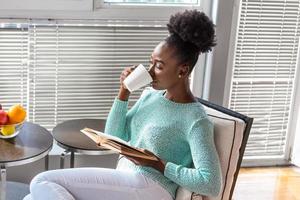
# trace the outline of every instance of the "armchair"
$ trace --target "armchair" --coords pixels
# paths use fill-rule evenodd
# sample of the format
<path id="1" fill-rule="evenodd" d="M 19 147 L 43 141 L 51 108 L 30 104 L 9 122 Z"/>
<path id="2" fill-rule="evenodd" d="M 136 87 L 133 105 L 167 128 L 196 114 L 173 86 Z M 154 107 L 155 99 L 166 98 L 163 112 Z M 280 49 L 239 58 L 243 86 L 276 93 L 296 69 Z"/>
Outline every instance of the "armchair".
<path id="1" fill-rule="evenodd" d="M 222 186 L 221 191 L 217 197 L 208 197 L 193 193 L 184 189 L 180 187 L 177 191 L 176 200 L 231 200 L 233 192 L 239 171 L 241 164 L 246 145 L 252 124 L 253 119 L 246 116 L 223 107 L 209 102 L 202 99 L 198 99 L 199 102 L 201 102 L 210 118 L 214 124 L 214 138 L 217 151 L 219 155 L 221 165 L 222 177 Z"/>

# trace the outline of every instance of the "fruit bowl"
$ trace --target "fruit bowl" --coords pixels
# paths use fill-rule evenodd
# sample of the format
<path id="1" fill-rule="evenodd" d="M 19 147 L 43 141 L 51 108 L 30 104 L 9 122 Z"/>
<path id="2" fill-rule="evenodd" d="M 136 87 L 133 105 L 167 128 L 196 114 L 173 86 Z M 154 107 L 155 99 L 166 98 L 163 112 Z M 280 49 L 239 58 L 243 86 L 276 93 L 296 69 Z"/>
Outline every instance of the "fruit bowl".
<path id="1" fill-rule="evenodd" d="M 24 121 L 19 123 L 6 125 L 0 125 L 0 138 L 5 139 L 12 138 L 18 135 L 25 121 L 24 119 Z"/>

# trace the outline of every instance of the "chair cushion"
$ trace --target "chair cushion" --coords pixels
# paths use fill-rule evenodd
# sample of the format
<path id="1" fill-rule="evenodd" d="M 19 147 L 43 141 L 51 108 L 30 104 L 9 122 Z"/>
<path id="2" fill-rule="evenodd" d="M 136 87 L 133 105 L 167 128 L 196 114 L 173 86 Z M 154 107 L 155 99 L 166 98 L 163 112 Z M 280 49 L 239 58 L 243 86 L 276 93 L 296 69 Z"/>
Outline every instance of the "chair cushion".
<path id="1" fill-rule="evenodd" d="M 179 188 L 176 195 L 176 200 L 190 200 L 192 195 L 192 199 L 197 200 L 203 199 L 204 200 L 225 200 L 229 199 L 231 187 L 233 183 L 234 178 L 234 174 L 236 170 L 239 157 L 239 150 L 241 146 L 243 138 L 243 134 L 245 127 L 245 122 L 242 120 L 208 107 L 204 106 L 205 109 L 210 119 L 214 124 L 214 138 L 216 147 L 219 157 L 221 165 L 222 177 L 222 187 L 220 192 L 217 197 L 201 197 L 201 195 L 194 194 L 180 187 Z"/>

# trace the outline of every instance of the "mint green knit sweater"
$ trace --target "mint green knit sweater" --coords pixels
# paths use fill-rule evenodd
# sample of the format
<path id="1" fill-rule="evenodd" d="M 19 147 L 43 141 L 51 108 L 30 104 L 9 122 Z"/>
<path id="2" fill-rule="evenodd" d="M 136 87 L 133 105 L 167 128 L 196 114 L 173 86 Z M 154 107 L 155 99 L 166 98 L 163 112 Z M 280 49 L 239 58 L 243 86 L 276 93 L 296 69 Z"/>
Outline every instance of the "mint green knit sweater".
<path id="1" fill-rule="evenodd" d="M 111 134 L 129 142 L 133 146 L 147 149 L 155 154 L 162 159 L 167 162 L 165 169 L 164 174 L 150 167 L 138 166 L 126 159 L 121 159 L 119 163 L 122 167 L 142 174 L 157 182 L 163 187 L 175 198 L 176 189 L 180 186 L 197 193 L 209 196 L 216 196 L 219 192 L 221 185 L 221 178 L 219 161 L 214 144 L 213 135 L 213 125 L 209 120 L 201 104 L 197 102 L 184 104 L 172 102 L 163 96 L 163 91 L 159 91 L 146 89 L 132 108 L 128 112 L 128 101 L 115 100 L 108 117 L 105 129 L 105 133 Z"/>

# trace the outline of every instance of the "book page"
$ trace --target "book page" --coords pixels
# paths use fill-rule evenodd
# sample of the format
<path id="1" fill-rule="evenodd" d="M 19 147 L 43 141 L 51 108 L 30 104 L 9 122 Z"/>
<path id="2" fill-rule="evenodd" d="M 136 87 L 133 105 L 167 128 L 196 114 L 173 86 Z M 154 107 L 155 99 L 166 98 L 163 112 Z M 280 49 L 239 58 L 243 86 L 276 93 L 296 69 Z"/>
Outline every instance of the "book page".
<path id="1" fill-rule="evenodd" d="M 129 144 L 125 141 L 117 137 L 107 134 L 103 133 L 104 132 L 99 131 L 89 128 L 85 128 L 81 130 L 82 132 L 85 131 L 90 132 L 96 134 L 102 138 L 109 139 L 111 139 L 125 145 L 127 145 Z"/>
<path id="2" fill-rule="evenodd" d="M 158 160 L 157 157 L 147 153 L 140 149 L 129 145 L 124 141 L 119 138 L 112 136 L 106 134 L 89 128 L 85 128 L 81 130 L 81 131 L 99 145 L 116 151 L 121 154 L 136 157 L 153 160 Z"/>

